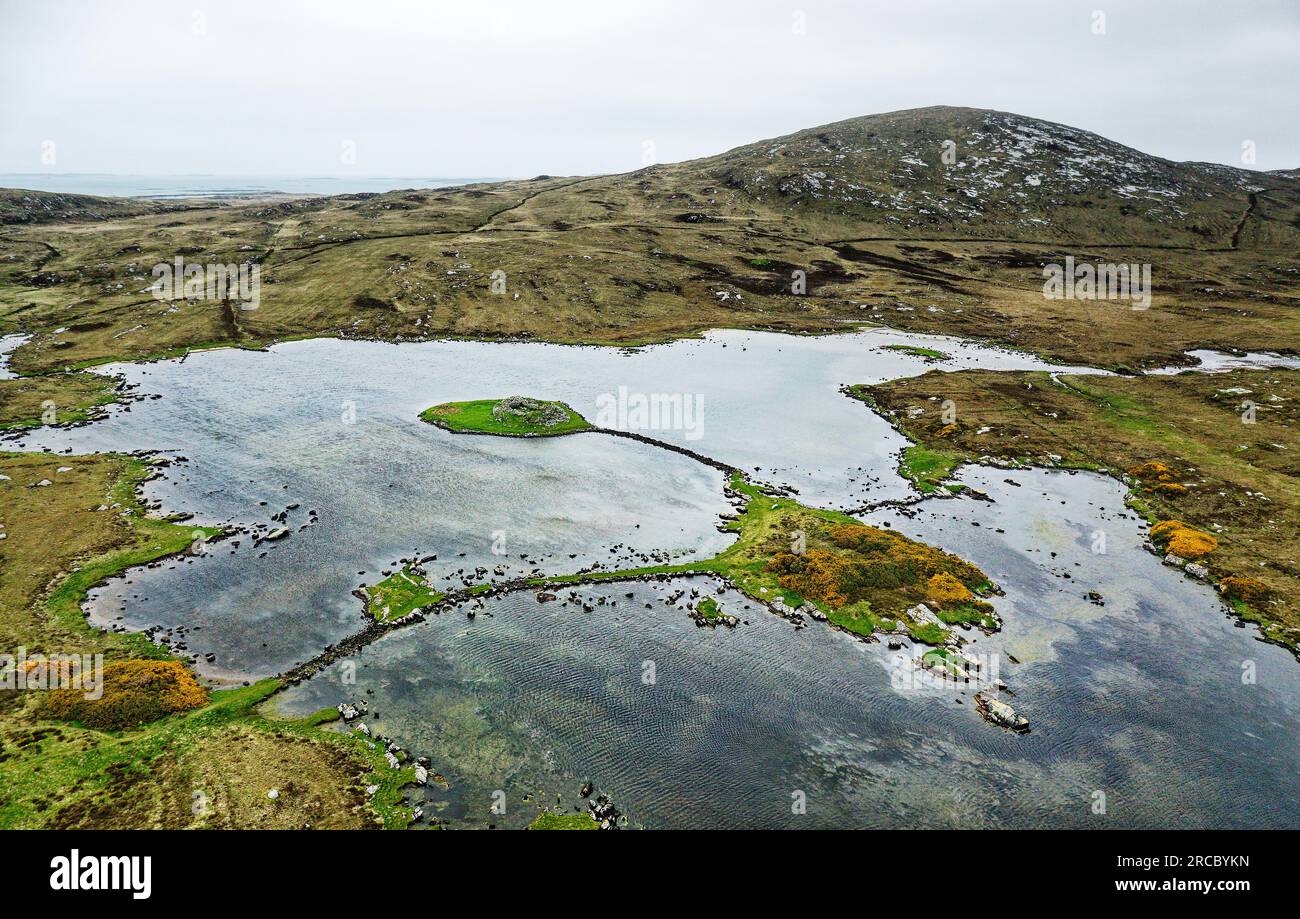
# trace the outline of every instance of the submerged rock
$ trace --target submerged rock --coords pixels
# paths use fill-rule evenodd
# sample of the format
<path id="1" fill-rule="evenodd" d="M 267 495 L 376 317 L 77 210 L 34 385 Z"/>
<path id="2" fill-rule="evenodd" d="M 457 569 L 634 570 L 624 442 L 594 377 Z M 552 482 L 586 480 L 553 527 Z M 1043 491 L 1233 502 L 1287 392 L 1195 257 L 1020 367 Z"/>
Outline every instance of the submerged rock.
<path id="1" fill-rule="evenodd" d="M 1018 733 L 1028 732 L 1030 728 L 1028 720 L 1018 714 L 1012 706 L 1000 700 L 989 696 L 982 692 L 974 696 L 978 712 L 983 718 L 990 723 Z"/>

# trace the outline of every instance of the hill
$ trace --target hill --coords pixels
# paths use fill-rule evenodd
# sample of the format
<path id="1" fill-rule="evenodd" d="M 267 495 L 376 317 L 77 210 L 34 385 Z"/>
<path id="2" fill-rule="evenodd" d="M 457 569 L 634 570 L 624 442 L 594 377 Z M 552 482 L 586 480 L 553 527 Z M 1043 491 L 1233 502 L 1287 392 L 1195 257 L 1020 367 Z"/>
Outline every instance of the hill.
<path id="1" fill-rule="evenodd" d="M 187 210 L 200 206 L 193 202 L 158 202 L 140 199 L 107 197 L 39 191 L 23 189 L 0 189 L 0 224 L 25 224 L 82 221 L 101 221 L 118 218 Z"/>
<path id="2" fill-rule="evenodd" d="M 1069 126 L 1002 112 L 964 108 L 934 107 L 856 118 L 745 146 L 695 164 L 719 182 L 771 207 L 809 211 L 844 221 L 863 235 L 933 235 L 1069 241 L 1077 240 L 1227 246 L 1251 205 L 1251 194 L 1272 191 L 1296 203 L 1296 189 L 1287 178 L 1211 164 L 1171 162 Z M 1294 223 L 1277 241 L 1300 242 Z"/>
<path id="3" fill-rule="evenodd" d="M 628 344 L 669 339 L 723 326 L 817 333 L 865 322 L 993 340 L 1060 360 L 1120 368 L 1166 363 L 1193 347 L 1300 350 L 1295 254 L 1300 247 L 1300 184 L 1292 175 L 1163 160 L 1074 128 L 1001 112 L 937 107 L 852 119 L 737 148 L 716 156 L 606 177 L 549 177 L 439 189 L 219 204 L 186 210 L 155 203 L 19 192 L 0 194 L 27 219 L 0 232 L 0 330 L 33 336 L 12 358 L 15 369 L 39 372 L 120 358 L 135 359 L 218 343 L 256 346 L 291 336 L 324 335 L 405 340 L 453 336 Z M 1132 310 L 1127 302 L 1045 300 L 1042 269 L 1069 256 L 1080 262 L 1150 264 L 1154 290 L 1150 310 Z M 263 287 L 256 310 L 204 299 L 159 302 L 150 294 L 151 267 L 179 257 L 194 263 L 258 266 Z"/>

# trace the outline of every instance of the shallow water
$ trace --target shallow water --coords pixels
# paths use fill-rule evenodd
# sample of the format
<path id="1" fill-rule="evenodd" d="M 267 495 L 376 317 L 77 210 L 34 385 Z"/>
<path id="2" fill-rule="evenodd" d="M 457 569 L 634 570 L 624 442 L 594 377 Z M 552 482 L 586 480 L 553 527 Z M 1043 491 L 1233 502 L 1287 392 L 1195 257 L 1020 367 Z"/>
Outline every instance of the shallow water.
<path id="1" fill-rule="evenodd" d="M 908 492 L 892 469 L 903 438 L 861 404 L 837 392 L 842 382 L 868 382 L 924 371 L 924 361 L 882 347 L 916 339 L 950 351 L 948 366 L 1043 367 L 1032 358 L 961 343 L 878 332 L 822 339 L 721 331 L 705 338 L 634 352 L 548 345 L 445 342 L 399 345 L 322 339 L 278 345 L 268 352 L 217 350 L 154 364 L 109 366 L 160 399 L 144 399 L 92 426 L 37 431 L 20 440 L 25 447 L 76 451 L 145 449 L 186 456 L 145 491 L 170 511 L 193 512 L 197 522 L 263 523 L 289 505 L 290 538 L 277 543 L 214 543 L 204 561 L 177 559 L 113 582 L 95 593 L 90 615 L 99 625 L 187 629 L 172 636 L 188 652 L 216 658 L 198 662 L 202 673 L 225 680 L 273 676 L 357 629 L 361 609 L 351 590 L 378 581 L 398 557 L 437 552 L 431 571 L 441 581 L 478 566 L 562 574 L 596 562 L 644 563 L 648 551 L 707 558 L 730 541 L 714 530 L 725 509 L 721 473 L 678 454 L 593 433 L 558 439 L 504 439 L 450 434 L 418 420 L 421 409 L 443 401 L 522 394 L 562 399 L 594 419 L 603 393 L 675 393 L 702 400 L 692 428 L 646 430 L 648 434 L 739 466 L 761 469 L 760 478 L 798 486 L 807 502 L 851 506 Z"/>
<path id="2" fill-rule="evenodd" d="M 18 334 L 11 335 L 0 335 L 0 379 L 13 379 L 16 375 L 8 366 L 8 354 L 17 348 L 26 340 L 27 336 Z"/>
<path id="3" fill-rule="evenodd" d="M 1120 485 L 1096 476 L 972 469 L 964 475 L 996 501 L 944 500 L 872 516 L 979 563 L 1008 593 L 996 603 L 1007 627 L 971 647 L 996 654 L 1034 733 L 1020 737 L 983 723 L 955 687 L 894 687 L 909 660 L 812 623 L 804 631 L 725 593 L 748 621 L 734 631 L 697 629 L 685 613 L 660 603 L 670 585 L 609 585 L 582 591 L 617 603 L 588 614 L 521 593 L 486 603 L 474 621 L 455 611 L 393 633 L 355 654 L 357 685 L 342 686 L 335 668 L 284 694 L 283 709 L 303 712 L 351 698 L 371 699 L 374 726 L 430 758 L 452 783 L 431 805 L 455 825 L 520 825 L 537 812 L 526 793 L 572 805 L 579 782 L 590 778 L 641 826 L 1283 826 L 1300 824 L 1297 758 L 1300 670 L 1290 656 L 1231 626 L 1212 590 L 1188 580 L 1141 549 L 1141 525 L 1124 511 Z M 521 393 L 566 401 L 591 418 L 603 393 L 679 393 L 703 399 L 700 425 L 644 432 L 798 488 L 805 502 L 841 508 L 909 494 L 893 469 L 903 438 L 838 386 L 962 366 L 1046 369 L 1034 359 L 950 340 L 877 331 L 818 339 L 730 331 L 632 353 L 531 344 L 294 342 L 263 352 L 214 351 L 154 365 L 110 367 L 163 399 L 141 401 L 92 426 L 26 434 L 25 448 L 174 450 L 189 457 L 145 490 L 168 510 L 194 512 L 200 522 L 262 523 L 292 502 L 290 538 L 263 546 L 212 544 L 207 556 L 135 572 L 97 592 L 90 611 L 101 624 L 184 627 L 187 650 L 216 656 L 201 672 L 236 681 L 278 672 L 362 626 L 360 603 L 348 594 L 403 554 L 438 552 L 430 571 L 443 580 L 477 565 L 559 573 L 596 562 L 632 564 L 634 552 L 710 556 L 730 540 L 716 531 L 723 474 L 675 453 L 597 434 L 529 441 L 452 435 L 417 421 L 418 411 L 437 402 Z M 938 347 L 954 358 L 936 366 L 882 347 L 902 342 Z M 507 814 L 488 814 L 492 791 L 507 792 Z M 794 792 L 807 795 L 807 814 L 790 812 Z M 1244 660 L 1255 662 L 1256 683 L 1240 682 Z M 1107 815 L 1092 813 L 1097 791 L 1106 793 Z M 642 681 L 646 660 L 656 665 L 653 686 Z M 1092 589 L 1104 596 L 1104 608 L 1083 598 Z M 697 578 L 677 585 L 715 590 Z"/>
<path id="4" fill-rule="evenodd" d="M 1300 369 L 1300 356 L 1279 354 L 1272 352 L 1247 352 L 1236 354 L 1208 349 L 1198 349 L 1185 352 L 1187 356 L 1195 359 L 1197 363 L 1191 366 L 1171 366 L 1149 370 L 1147 373 L 1155 375 L 1171 375 L 1189 372 L 1220 373 L 1238 369 L 1260 369 L 1277 368 Z"/>
<path id="5" fill-rule="evenodd" d="M 451 825 L 525 825 L 538 811 L 528 792 L 567 810 L 581 781 L 592 780 L 642 825 L 672 827 L 1201 827 L 1295 826 L 1300 816 L 1296 745 L 1300 673 L 1290 656 L 1232 627 L 1209 592 L 1143 551 L 1139 522 L 1122 509 L 1120 486 L 1097 475 L 970 470 L 965 481 L 989 491 L 996 503 L 939 501 L 911 518 L 890 510 L 872 518 L 976 560 L 1008 591 L 997 605 L 1006 622 L 1003 633 L 974 637 L 970 650 L 992 656 L 1035 729 L 1027 736 L 1010 735 L 979 720 L 968 688 L 898 680 L 918 653 L 862 643 L 815 623 L 801 631 L 732 592 L 720 593 L 724 608 L 746 620 L 735 631 L 698 629 L 686 615 L 687 596 L 671 607 L 662 600 L 682 587 L 717 593 L 713 579 L 583 588 L 580 596 L 613 602 L 589 613 L 519 594 L 481 605 L 472 622 L 457 610 L 387 636 L 357 654 L 355 685 L 334 668 L 285 694 L 281 710 L 305 713 L 344 699 L 366 698 L 374 708 L 367 724 L 414 750 L 429 751 L 454 788 L 430 807 Z M 489 813 L 496 789 L 506 791 L 506 814 Z M 1244 661 L 1254 662 L 1256 683 L 1242 683 Z M 793 793 L 806 799 L 806 814 L 791 813 Z M 1084 598 L 1090 589 L 1103 592 L 1101 608 Z M 642 677 L 653 661 L 653 684 Z"/>

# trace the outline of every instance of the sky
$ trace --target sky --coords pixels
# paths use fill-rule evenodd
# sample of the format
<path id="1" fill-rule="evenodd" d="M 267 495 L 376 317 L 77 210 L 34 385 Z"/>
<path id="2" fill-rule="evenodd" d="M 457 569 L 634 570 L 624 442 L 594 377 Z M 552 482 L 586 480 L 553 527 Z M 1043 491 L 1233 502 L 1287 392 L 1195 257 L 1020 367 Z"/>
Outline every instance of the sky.
<path id="1" fill-rule="evenodd" d="M 898 0 L 894 3 L 742 0 L 516 0 L 464 2 L 369 0 L 0 0 L 0 172 L 345 176 L 517 177 L 606 173 L 709 155 L 743 144 L 858 115 L 940 104 L 993 108 L 1063 122 L 1170 159 L 1210 161 L 1261 169 L 1300 168 L 1300 1 L 1106 0 Z M 1242 161 L 1249 141 L 1255 162 Z"/>

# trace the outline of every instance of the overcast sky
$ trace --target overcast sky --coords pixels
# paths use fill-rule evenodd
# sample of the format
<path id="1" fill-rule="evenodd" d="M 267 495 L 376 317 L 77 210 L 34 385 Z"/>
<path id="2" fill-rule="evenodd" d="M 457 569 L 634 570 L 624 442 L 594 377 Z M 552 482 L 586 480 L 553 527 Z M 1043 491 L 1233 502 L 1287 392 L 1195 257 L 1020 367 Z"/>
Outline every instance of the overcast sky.
<path id="1" fill-rule="evenodd" d="M 1300 168 L 1300 1 L 1086 0 L 840 2 L 741 0 L 398 2 L 394 0 L 0 0 L 0 172 L 184 173 L 462 177 L 615 172 L 639 168 L 647 140 L 659 162 L 687 159 L 846 117 L 940 103 L 995 108 L 1072 124 L 1161 156 L 1242 165 L 1242 142 L 1255 141 L 1257 169 Z M 1095 10 L 1104 11 L 1104 34 L 1094 34 Z"/>

